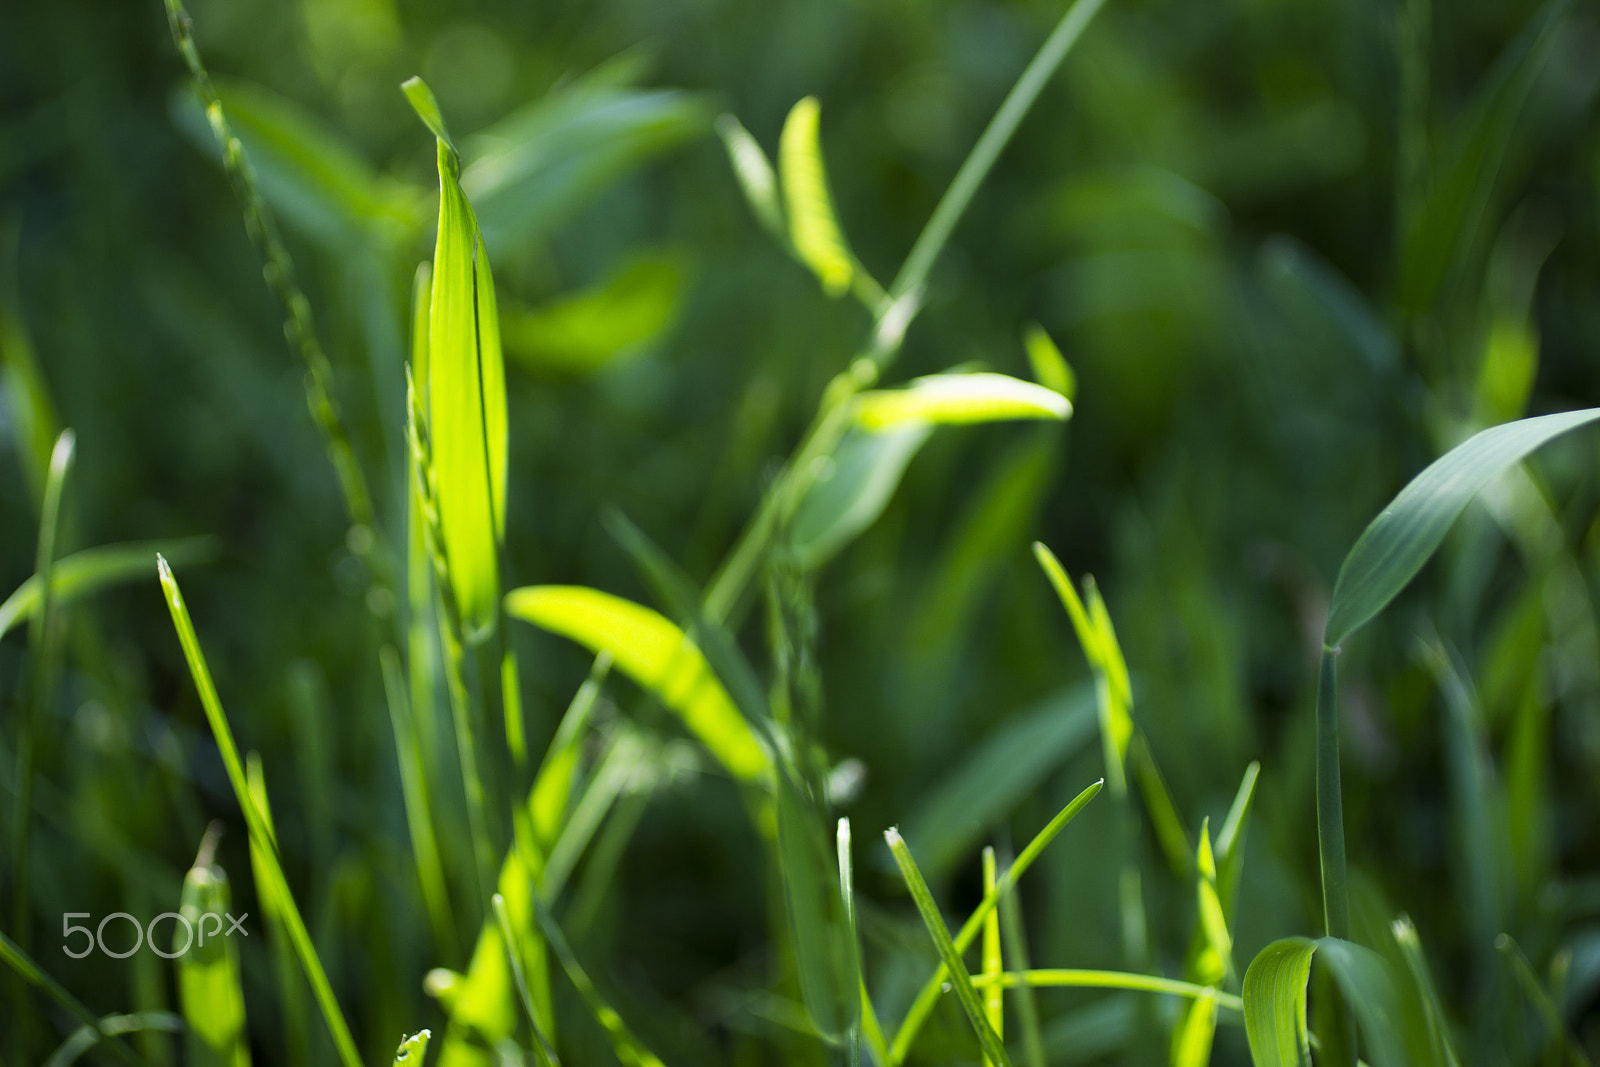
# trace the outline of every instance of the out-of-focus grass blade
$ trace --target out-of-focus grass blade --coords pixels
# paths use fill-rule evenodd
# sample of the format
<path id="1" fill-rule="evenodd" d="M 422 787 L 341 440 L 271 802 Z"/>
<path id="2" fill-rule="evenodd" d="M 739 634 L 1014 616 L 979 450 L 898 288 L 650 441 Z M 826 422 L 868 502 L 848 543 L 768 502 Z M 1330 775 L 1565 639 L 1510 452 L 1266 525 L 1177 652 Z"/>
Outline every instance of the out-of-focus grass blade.
<path id="1" fill-rule="evenodd" d="M 939 952 L 943 965 L 983 1049 L 986 1062 L 1003 1067 L 1010 1067 L 1010 1061 L 1002 1043 L 989 1023 L 969 973 L 920 872 L 904 841 L 893 827 L 885 832 L 885 838 L 927 929 Z"/>
<path id="2" fill-rule="evenodd" d="M 613 1051 L 624 1067 L 664 1067 L 661 1060 L 642 1043 L 623 1020 L 621 1016 L 596 989 L 546 905 L 536 896 L 532 901 L 539 928 L 560 962 L 569 979 L 592 1014 L 611 1039 Z"/>
<path id="3" fill-rule="evenodd" d="M 433 810 L 415 722 L 411 712 L 398 655 L 392 647 L 386 645 L 380 651 L 380 663 L 396 749 L 407 823 L 422 897 L 440 949 L 447 959 L 457 958 L 457 941 L 433 824 Z"/>
<path id="4" fill-rule="evenodd" d="M 1459 1062 L 1450 1037 L 1450 1028 L 1425 958 L 1416 930 L 1409 917 L 1402 915 L 1392 923 L 1391 930 L 1423 1005 L 1429 1040 L 1435 1063 L 1441 1067 L 1459 1067 Z"/>
<path id="5" fill-rule="evenodd" d="M 785 772 L 779 775 L 777 798 L 779 864 L 802 997 L 817 1033 L 830 1043 L 842 1042 L 859 1023 L 861 978 L 850 940 L 849 921 L 839 889 L 839 876 L 828 859 L 820 814 Z"/>
<path id="6" fill-rule="evenodd" d="M 1051 389 L 1002 374 L 987 372 L 938 374 L 920 377 L 902 388 L 866 391 L 855 398 L 856 423 L 869 430 L 881 431 L 909 424 L 964 424 L 1016 419 L 1069 419 L 1073 409 L 1068 398 Z"/>
<path id="7" fill-rule="evenodd" d="M 9 411 L 17 452 L 22 461 L 23 473 L 35 506 L 41 505 L 53 445 L 59 434 L 59 422 L 22 312 L 17 273 L 21 229 L 14 223 L 8 222 L 0 239 L 0 381 L 9 400 Z"/>
<path id="8" fill-rule="evenodd" d="M 846 245 L 835 216 L 829 193 L 819 140 L 820 106 L 815 97 L 806 97 L 795 104 L 786 120 L 780 137 L 779 170 L 788 217 L 789 236 L 796 254 L 816 275 L 828 294 L 837 298 L 849 290 L 854 274 L 854 261 Z"/>
<path id="9" fill-rule="evenodd" d="M 1252 806 L 1260 770 L 1260 763 L 1253 761 L 1247 768 L 1216 841 L 1217 885 L 1225 915 L 1231 917 L 1236 900 Z"/>
<path id="10" fill-rule="evenodd" d="M 1247 1035 L 1256 1067 L 1310 1067 L 1310 1043 L 1306 1025 L 1306 991 L 1313 958 L 1316 954 L 1332 976 L 1346 1003 L 1353 1009 L 1366 1043 L 1368 1061 L 1375 1067 L 1398 1067 L 1405 1062 L 1394 1014 L 1396 992 L 1385 961 L 1370 949 L 1331 936 L 1314 941 L 1306 938 L 1286 938 L 1268 945 L 1253 961 L 1245 976 L 1242 996 Z"/>
<path id="11" fill-rule="evenodd" d="M 517 995 L 497 917 L 490 914 L 481 929 L 466 974 L 455 976 L 447 995 L 442 997 L 450 1018 L 437 1067 L 484 1067 L 494 1061 L 487 1050 L 516 1033 L 517 1025 Z M 497 888 L 514 929 L 531 929 L 531 887 L 538 872 L 528 870 L 520 849 L 509 851 L 502 865 Z M 524 941 L 525 952 L 532 944 Z"/>
<path id="12" fill-rule="evenodd" d="M 609 652 L 602 651 L 597 655 L 588 677 L 574 695 L 548 747 L 536 776 L 529 803 L 533 829 L 540 846 L 548 853 L 555 843 L 565 822 L 571 799 L 585 729 L 613 660 Z"/>
<path id="13" fill-rule="evenodd" d="M 222 868 L 211 862 L 220 825 L 214 824 L 203 841 L 193 867 L 185 877 L 179 913 L 184 923 L 176 924 L 171 951 L 177 954 L 177 983 L 180 1006 L 186 1023 L 186 1061 L 196 1067 L 250 1067 L 245 1009 L 237 947 L 225 934 L 225 918 L 232 906 L 228 880 Z"/>
<path id="14" fill-rule="evenodd" d="M 158 556 L 158 572 L 173 622 L 237 800 L 244 815 L 252 843 L 260 847 L 268 880 L 265 891 L 276 895 L 283 908 L 290 939 L 313 990 L 345 1067 L 361 1067 L 361 1058 L 288 887 L 279 862 L 273 833 L 254 801 L 240 756 L 178 585 L 165 559 Z"/>
<path id="15" fill-rule="evenodd" d="M 252 836 L 248 848 L 252 872 L 262 919 L 266 928 L 283 1023 L 285 1043 L 290 1056 L 304 1058 L 310 1055 L 310 1034 L 302 978 L 296 962 L 292 936 L 289 931 L 284 902 L 274 888 L 268 852 L 269 842 L 258 843 Z M 275 843 L 276 829 L 259 756 L 251 751 L 246 758 L 246 778 L 251 797 L 264 824 L 271 843 Z"/>
<path id="16" fill-rule="evenodd" d="M 1281 234 L 1265 241 L 1262 251 L 1262 272 L 1269 289 L 1307 324 L 1304 332 L 1339 339 L 1345 348 L 1359 356 L 1373 373 L 1387 374 L 1400 366 L 1399 345 L 1361 292 L 1347 279 L 1311 249 Z"/>
<path id="17" fill-rule="evenodd" d="M 888 1048 L 866 986 L 857 921 L 854 889 L 851 827 L 848 818 L 842 816 L 837 823 L 836 840 L 841 896 L 848 928 L 849 948 L 854 957 L 853 967 L 857 975 L 860 1005 L 860 1017 L 856 1026 L 851 1029 L 849 1051 L 850 1067 L 861 1067 L 861 1040 L 864 1035 L 879 1067 L 886 1067 L 889 1062 Z"/>
<path id="18" fill-rule="evenodd" d="M 439 110 L 425 84 L 415 77 L 405 84 L 408 99 L 437 138 L 437 166 L 440 182 L 440 210 L 433 266 L 429 330 L 429 366 L 425 392 L 440 525 L 448 557 L 449 576 L 467 640 L 481 640 L 494 628 L 498 615 L 499 584 L 498 555 L 505 519 L 507 423 L 504 372 L 492 278 L 478 223 L 460 183 L 460 161 L 447 136 Z"/>
<path id="19" fill-rule="evenodd" d="M 111 586 L 147 576 L 150 558 L 159 552 L 175 563 L 202 562 L 214 556 L 220 544 L 214 538 L 197 537 L 182 540 L 121 543 L 87 549 L 56 559 L 51 569 L 51 592 L 57 603 L 64 604 Z M 24 620 L 32 618 L 40 603 L 41 584 L 36 576 L 30 576 L 0 606 L 0 637 Z"/>
<path id="20" fill-rule="evenodd" d="M 717 118 L 715 128 L 726 149 L 731 164 L 744 196 L 761 225 L 786 245 L 788 238 L 777 190 L 777 181 L 772 165 L 756 140 L 732 114 L 723 114 Z"/>
<path id="21" fill-rule="evenodd" d="M 1025 971 L 1031 969 L 1019 895 L 1013 885 L 1000 892 L 997 909 L 1000 918 L 1005 956 L 1011 959 L 1015 970 Z M 1016 989 L 1014 998 L 1021 1030 L 1024 1053 L 1028 1067 L 1045 1067 L 1047 1059 L 1036 998 L 1032 987 L 1023 986 Z M 1015 862 L 1006 845 L 999 860 L 1008 870 Z M 880 1063 L 887 1063 L 887 1058 L 880 1058 Z"/>
<path id="22" fill-rule="evenodd" d="M 509 919 L 504 898 L 501 894 L 497 893 L 491 897 L 492 908 L 518 992 L 534 1037 L 534 1050 L 541 1067 L 554 1067 L 556 1060 L 554 1051 L 539 1024 L 539 1011 L 533 1001 L 521 959 L 518 941 Z"/>
<path id="23" fill-rule="evenodd" d="M 393 1057 L 393 1067 L 422 1067 L 431 1035 L 430 1030 L 424 1029 L 405 1038 L 398 1047 Z"/>
<path id="24" fill-rule="evenodd" d="M 1174 874 L 1185 881 L 1194 874 L 1194 860 L 1187 837 L 1165 781 L 1143 734 L 1135 730 L 1128 750 L 1135 779 L 1145 800 L 1145 806 L 1158 842 Z"/>
<path id="25" fill-rule="evenodd" d="M 1555 437 L 1600 418 L 1600 407 L 1524 419 L 1483 430 L 1451 450 L 1414 478 L 1370 524 L 1346 557 L 1335 585 L 1323 642 L 1335 648 L 1380 611 L 1402 590 L 1430 558 L 1457 517 L 1476 494 L 1506 470 Z"/>
<path id="26" fill-rule="evenodd" d="M 1075 400 L 1077 384 L 1075 374 L 1050 335 L 1038 323 L 1030 323 L 1024 330 L 1023 340 L 1035 380 L 1041 385 L 1058 393 L 1070 403 Z"/>
<path id="27" fill-rule="evenodd" d="M 1094 698 L 1091 690 L 1081 685 L 1062 690 L 1007 722 L 981 743 L 962 765 L 942 775 L 932 792 L 915 805 L 902 834 L 922 858 L 922 868 L 936 878 L 943 877 L 1047 775 L 1087 743 L 1095 728 Z"/>
<path id="28" fill-rule="evenodd" d="M 99 1031 L 87 1025 L 82 1026 L 64 1041 L 50 1057 L 44 1061 L 42 1067 L 69 1067 L 100 1042 L 102 1034 L 113 1035 L 151 1031 L 180 1032 L 184 1030 L 184 1020 L 176 1014 L 165 1011 L 150 1011 L 141 1013 L 108 1015 L 99 1019 Z"/>
<path id="29" fill-rule="evenodd" d="M 997 1038 L 1004 1041 L 1004 989 L 999 980 L 1004 968 L 1001 944 L 1000 913 L 1004 905 L 1003 901 L 984 921 L 983 928 L 980 973 L 991 983 L 984 991 L 984 1010 L 986 1018 Z M 986 846 L 982 854 L 983 884 L 986 895 L 997 892 L 996 858 L 993 848 Z M 996 1067 L 991 1062 L 988 1067 Z"/>
<path id="30" fill-rule="evenodd" d="M 1496 939 L 1496 947 L 1505 958 L 1518 984 L 1547 1027 L 1550 1041 L 1562 1046 L 1575 1067 L 1593 1067 L 1592 1062 L 1564 1024 L 1559 1009 L 1540 981 L 1531 964 L 1518 944 L 1509 935 L 1502 933 Z"/>
<path id="31" fill-rule="evenodd" d="M 1042 852 L 1103 788 L 1105 782 L 1101 779 L 1083 790 L 1032 839 L 998 881 L 995 892 L 987 894 L 963 925 L 953 940 L 957 952 L 963 952 L 970 946 L 990 911 L 997 907 L 1002 895 L 1011 889 Z M 919 1030 L 936 1003 L 947 974 L 942 962 L 926 981 L 909 1008 L 890 1046 L 891 1064 L 903 1063 Z"/>
<path id="32" fill-rule="evenodd" d="M 1217 1017 L 1217 1001 L 1213 995 L 1202 995 L 1189 1006 L 1178 1028 L 1174 1031 L 1171 1062 L 1174 1067 L 1206 1067 L 1210 1059 Z"/>
<path id="33" fill-rule="evenodd" d="M 1202 822 L 1196 865 L 1198 872 L 1198 913 L 1210 960 L 1203 956 L 1201 970 L 1203 977 L 1216 983 L 1233 972 L 1232 951 L 1233 942 L 1216 886 L 1217 869 L 1209 833 L 1209 818 Z"/>
<path id="34" fill-rule="evenodd" d="M 771 760 L 696 646 L 679 628 L 653 610 L 596 590 L 570 586 L 537 586 L 518 589 L 506 594 L 506 613 L 552 632 L 566 636 L 595 652 L 610 651 L 619 670 L 656 695 L 723 764 L 738 779 L 755 782 L 771 779 Z"/>
<path id="35" fill-rule="evenodd" d="M 1307 1025 L 1306 990 L 1317 943 L 1307 938 L 1287 938 L 1269 944 L 1255 957 L 1245 975 L 1242 994 L 1247 1035 L 1252 1058 L 1256 1067 L 1311 1067 L 1310 1043 Z"/>
<path id="36" fill-rule="evenodd" d="M 685 269 L 681 257 L 660 253 L 634 256 L 595 285 L 540 307 L 517 311 L 503 310 L 501 326 L 506 356 L 528 370 L 564 374 L 587 374 L 647 344 L 668 329 L 677 314 L 685 283 Z"/>
<path id="37" fill-rule="evenodd" d="M 835 447 L 825 477 L 817 476 L 796 509 L 789 531 L 791 545 L 802 567 L 815 571 L 877 520 L 894 494 L 909 463 L 932 431 L 927 424 L 910 423 L 877 433 L 858 427 L 850 429 Z"/>
<path id="38" fill-rule="evenodd" d="M 119 1060 L 134 1067 L 142 1067 L 143 1061 L 125 1044 L 105 1028 L 99 1018 L 17 946 L 4 932 L 0 932 L 0 960 L 17 975 L 24 984 L 41 990 L 63 1008 L 75 1016 L 101 1040 Z"/>

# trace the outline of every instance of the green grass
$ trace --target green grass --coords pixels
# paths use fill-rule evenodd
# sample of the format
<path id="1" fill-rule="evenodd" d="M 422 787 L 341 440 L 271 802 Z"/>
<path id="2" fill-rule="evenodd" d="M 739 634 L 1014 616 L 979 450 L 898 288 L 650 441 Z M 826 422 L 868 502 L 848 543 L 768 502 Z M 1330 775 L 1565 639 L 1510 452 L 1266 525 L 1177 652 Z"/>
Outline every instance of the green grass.
<path id="1" fill-rule="evenodd" d="M 553 44 L 512 56 L 510 26 L 388 5 L 306 7 L 287 47 L 322 88 L 298 97 L 210 74 L 203 58 L 262 77 L 230 16 L 166 0 L 171 124 L 210 158 L 172 181 L 201 267 L 167 251 L 117 283 L 193 353 L 180 373 L 93 386 L 70 353 L 120 340 L 77 305 L 36 304 L 49 273 L 0 211 L 0 428 L 23 476 L 0 485 L 18 585 L 0 605 L 3 718 L 6 1062 L 526 1064 L 1224 1064 L 1590 1064 L 1597 1039 L 1593 716 L 1600 711 L 1600 582 L 1591 350 L 1595 168 L 1593 111 L 1557 41 L 1584 28 L 1561 0 L 1453 21 L 1406 0 L 1390 27 L 1318 1 L 1298 15 L 1076 2 L 1048 11 L 969 0 L 947 11 L 855 11 L 826 49 L 807 9 L 776 4 L 767 25 L 786 71 L 755 95 L 645 88 L 653 60 L 686 84 L 711 85 L 757 55 L 704 29 L 704 48 L 620 51 L 578 76 Z M 248 938 L 136 959 L 54 953 L 61 915 L 151 917 L 249 913 Z M 1399 107 L 1335 95 L 1327 42 L 1393 33 Z M 0 183 L 62 154 L 43 119 L 0 119 Z M 144 241 L 112 191 L 95 186 L 96 241 Z M 812 53 L 856 72 L 867 103 L 804 65 Z M 1297 236 L 1262 239 L 1331 188 Z M 277 474 L 231 483 L 243 452 Z M 119 488 L 159 448 L 159 478 Z M 594 32 L 635 25 L 608 6 Z M 1232 115 L 1258 88 L 1268 114 Z"/>

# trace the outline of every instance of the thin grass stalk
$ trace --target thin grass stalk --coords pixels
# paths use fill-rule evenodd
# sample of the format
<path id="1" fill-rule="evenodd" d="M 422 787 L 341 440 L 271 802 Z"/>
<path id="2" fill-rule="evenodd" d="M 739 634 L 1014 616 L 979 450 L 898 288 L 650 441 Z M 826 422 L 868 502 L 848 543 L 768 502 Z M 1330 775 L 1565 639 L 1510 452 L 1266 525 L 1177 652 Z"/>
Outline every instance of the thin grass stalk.
<path id="1" fill-rule="evenodd" d="M 1180 980 L 1127 972 L 1080 969 L 1038 969 L 1021 972 L 1006 971 L 996 979 L 981 977 L 973 979 L 976 987 L 985 988 L 994 980 L 1009 989 L 1024 986 L 1035 988 L 1089 988 L 1138 991 L 1179 996 L 1191 999 L 1213 997 L 1219 1006 L 1242 1014 L 1244 1009 L 1242 997 L 1217 990 L 1211 986 L 1202 986 Z"/>
<path id="2" fill-rule="evenodd" d="M 158 555 L 158 570 L 168 606 L 204 711 L 252 839 L 258 845 L 270 880 L 270 891 L 278 896 L 291 940 L 345 1067 L 361 1067 L 361 1057 L 287 884 L 272 831 L 253 799 L 245 769 L 177 582 L 165 560 Z"/>
<path id="3" fill-rule="evenodd" d="M 349 541 L 374 571 L 375 581 L 381 577 L 372 551 L 373 509 L 366 479 L 356 459 L 332 386 L 333 370 L 317 338 L 309 300 L 299 286 L 292 261 L 279 236 L 272 215 L 260 193 L 242 144 L 232 132 L 218 95 L 203 64 L 192 31 L 192 20 L 181 0 L 165 0 L 173 42 L 184 59 L 220 149 L 224 167 L 244 215 L 247 232 L 263 262 L 263 276 L 284 311 L 284 334 L 305 364 L 307 402 L 340 485 L 350 524 L 366 531 Z"/>
<path id="4" fill-rule="evenodd" d="M 1495 946 L 1506 959 L 1522 991 L 1539 1015 L 1549 1031 L 1549 1040 L 1563 1050 L 1572 1067 L 1594 1067 L 1592 1062 L 1562 1020 L 1560 1011 L 1541 983 L 1530 962 L 1517 942 L 1507 934 L 1502 933 L 1496 939 Z"/>
<path id="5" fill-rule="evenodd" d="M 30 877 L 29 873 L 34 753 L 37 730 L 53 697 L 59 647 L 55 635 L 56 599 L 52 579 L 64 486 L 73 461 L 76 439 L 70 428 L 59 435 L 53 447 L 42 494 L 35 571 L 40 588 L 39 608 L 30 617 L 28 634 L 29 660 L 16 753 L 16 792 L 12 834 L 12 926 L 23 953 L 31 949 Z M 14 985 L 16 1016 L 13 1043 L 18 1062 L 23 1062 L 32 1028 L 26 1008 L 26 985 L 18 976 Z"/>
<path id="6" fill-rule="evenodd" d="M 1019 896 L 1014 885 L 1000 893 L 997 909 L 1001 924 L 1004 954 L 1011 959 L 1016 970 L 1024 972 L 1031 970 Z M 1046 1057 L 1040 1024 L 1037 1002 L 1031 986 L 1016 986 L 1014 999 L 1021 1031 L 1023 1051 L 1028 1067 L 1046 1067 Z M 1001 860 L 1008 869 L 1013 863 L 1008 844 L 1003 844 Z"/>
<path id="7" fill-rule="evenodd" d="M 4 933 L 0 931 L 0 959 L 13 971 L 24 988 L 33 987 L 41 990 L 62 1007 L 82 1021 L 85 1026 L 91 1028 L 118 1059 L 134 1067 L 146 1067 L 145 1062 L 124 1043 L 108 1031 L 102 1020 L 51 976 L 43 970 Z M 18 1014 L 18 1020 L 31 1016 Z M 16 1062 L 26 1063 L 25 1059 Z"/>
<path id="8" fill-rule="evenodd" d="M 1339 761 L 1339 731 L 1336 686 L 1337 649 L 1324 648 L 1321 661 L 1316 708 L 1317 753 L 1316 766 L 1317 818 L 1325 924 L 1327 935 L 1348 940 L 1350 932 L 1348 889 Z"/>
<path id="9" fill-rule="evenodd" d="M 999 906 L 984 920 L 983 931 L 982 958 L 980 969 L 982 976 L 992 981 L 984 993 L 984 1007 L 987 1020 L 998 1038 L 1004 1041 L 1004 991 L 1002 985 L 993 979 L 1004 972 L 1001 942 Z M 985 895 L 996 892 L 996 862 L 994 848 L 985 846 L 982 855 L 983 878 Z M 986 1061 L 987 1067 L 997 1066 Z"/>
<path id="10" fill-rule="evenodd" d="M 504 897 L 499 893 L 494 893 L 491 901 L 493 910 L 521 1002 L 534 1038 L 534 1050 L 541 1067 L 558 1067 L 559 1059 L 538 1022 L 539 1015 L 530 992 L 527 978 L 523 965 L 518 941 L 508 915 Z"/>

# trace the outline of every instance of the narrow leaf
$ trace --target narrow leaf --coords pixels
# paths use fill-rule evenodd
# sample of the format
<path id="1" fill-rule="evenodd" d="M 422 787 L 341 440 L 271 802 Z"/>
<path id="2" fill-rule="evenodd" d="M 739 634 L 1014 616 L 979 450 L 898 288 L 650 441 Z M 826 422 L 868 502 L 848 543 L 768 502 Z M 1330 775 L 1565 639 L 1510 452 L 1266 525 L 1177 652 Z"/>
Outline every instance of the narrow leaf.
<path id="1" fill-rule="evenodd" d="M 1068 398 L 1046 387 L 992 372 L 936 374 L 915 379 L 905 388 L 867 391 L 856 398 L 856 421 L 866 429 L 880 431 L 909 423 L 961 424 L 1017 419 L 1067 419 L 1073 410 Z"/>
<path id="2" fill-rule="evenodd" d="M 840 891 L 838 875 L 828 860 L 823 822 L 814 806 L 784 774 L 779 776 L 777 806 L 780 871 L 802 996 L 816 1030 L 827 1042 L 842 1042 L 859 1021 L 860 1003 L 856 953 L 851 949 L 849 921 Z"/>
<path id="3" fill-rule="evenodd" d="M 857 426 L 846 433 L 814 479 L 796 511 L 789 530 L 791 545 L 802 567 L 811 571 L 820 567 L 879 519 L 897 488 L 911 460 L 932 431 L 926 424 L 910 423 L 876 433 Z"/>
<path id="4" fill-rule="evenodd" d="M 844 243 L 829 196 L 819 140 L 820 105 L 814 97 L 806 97 L 795 104 L 786 120 L 780 139 L 779 155 L 782 186 L 788 211 L 790 239 L 798 256 L 817 276 L 826 292 L 835 297 L 842 295 L 849 289 L 854 271 L 853 260 Z"/>
<path id="5" fill-rule="evenodd" d="M 747 201 L 763 227 L 782 240 L 787 241 L 782 209 L 778 199 L 776 178 L 772 165 L 756 140 L 734 116 L 725 113 L 716 120 L 716 132 L 723 142 L 736 177 Z"/>
<path id="6" fill-rule="evenodd" d="M 1058 393 L 1070 402 L 1076 399 L 1076 375 L 1048 333 L 1036 323 L 1030 323 L 1024 331 L 1024 346 L 1030 362 L 1035 380 L 1041 385 Z"/>
<path id="7" fill-rule="evenodd" d="M 1242 994 L 1246 1029 L 1251 1055 L 1256 1067 L 1311 1067 L 1306 1004 L 1306 989 L 1317 943 L 1305 938 L 1288 938 L 1271 943 L 1258 954 L 1246 972 Z"/>

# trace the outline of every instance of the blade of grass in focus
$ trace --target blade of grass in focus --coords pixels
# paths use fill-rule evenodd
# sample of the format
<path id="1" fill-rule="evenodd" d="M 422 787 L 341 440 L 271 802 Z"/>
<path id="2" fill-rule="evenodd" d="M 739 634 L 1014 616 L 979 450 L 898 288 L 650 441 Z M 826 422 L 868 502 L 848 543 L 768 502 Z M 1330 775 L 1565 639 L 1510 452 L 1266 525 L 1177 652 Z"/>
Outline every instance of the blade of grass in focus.
<path id="1" fill-rule="evenodd" d="M 314 993 L 344 1067 L 361 1067 L 361 1058 L 291 894 L 278 859 L 275 836 L 255 802 L 232 733 L 206 663 L 176 579 L 164 559 L 158 556 L 159 577 L 178 637 L 230 781 L 248 827 L 252 844 L 259 848 L 267 883 L 261 892 L 276 895 L 291 942 Z"/>

